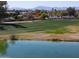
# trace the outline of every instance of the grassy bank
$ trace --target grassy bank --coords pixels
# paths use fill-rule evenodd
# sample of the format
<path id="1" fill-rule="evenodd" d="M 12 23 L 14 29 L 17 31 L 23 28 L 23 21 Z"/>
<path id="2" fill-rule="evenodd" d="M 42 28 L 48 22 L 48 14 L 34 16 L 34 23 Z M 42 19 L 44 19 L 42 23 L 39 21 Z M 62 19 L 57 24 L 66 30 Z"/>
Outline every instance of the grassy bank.
<path id="1" fill-rule="evenodd" d="M 1 40 L 6 39 L 11 39 L 11 36 L 14 35 L 15 35 L 15 39 L 32 39 L 45 40 L 60 41 L 75 41 L 73 40 L 79 41 L 79 20 L 77 19 L 63 19 L 65 20 L 61 19 L 57 19 L 49 20 L 51 19 L 47 20 L 35 21 L 30 22 L 26 22 L 18 24 L 1 24 L 0 27 L 0 40 L 3 39 Z"/>

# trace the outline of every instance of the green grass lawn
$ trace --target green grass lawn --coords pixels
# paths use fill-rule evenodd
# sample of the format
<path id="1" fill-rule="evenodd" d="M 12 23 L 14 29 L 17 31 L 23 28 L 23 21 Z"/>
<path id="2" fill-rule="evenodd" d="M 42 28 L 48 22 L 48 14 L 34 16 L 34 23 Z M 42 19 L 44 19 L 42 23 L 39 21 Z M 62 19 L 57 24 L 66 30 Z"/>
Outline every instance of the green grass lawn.
<path id="1" fill-rule="evenodd" d="M 15 33 L 28 33 L 28 32 L 34 32 L 34 33 L 64 34 L 64 33 L 79 33 L 79 29 L 77 27 L 79 27 L 79 19 L 73 19 L 72 21 L 71 19 L 65 19 L 65 20 L 58 19 L 58 20 L 42 20 L 37 22 L 27 22 L 27 23 L 23 23 L 23 24 L 15 24 L 13 25 L 13 24 L 8 25 L 8 24 L 2 24 L 2 25 L 0 25 L 0 34 L 15 34 Z M 69 29 L 65 27 L 72 26 L 72 28 Z M 74 30 L 72 28 L 76 28 Z M 74 27 L 73 27 L 74 26 Z M 72 31 L 71 30 L 72 30 Z"/>

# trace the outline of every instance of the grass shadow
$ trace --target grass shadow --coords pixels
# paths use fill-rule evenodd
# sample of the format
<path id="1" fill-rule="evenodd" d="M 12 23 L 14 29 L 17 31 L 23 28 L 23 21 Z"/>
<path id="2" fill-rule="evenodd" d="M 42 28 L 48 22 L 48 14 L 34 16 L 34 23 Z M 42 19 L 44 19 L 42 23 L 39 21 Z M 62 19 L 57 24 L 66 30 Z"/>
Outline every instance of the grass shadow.
<path id="1" fill-rule="evenodd" d="M 0 26 L 0 31 L 7 30 L 2 26 Z"/>
<path id="2" fill-rule="evenodd" d="M 19 24 L 1 24 L 7 26 L 12 26 L 16 28 L 28 28 Z"/>

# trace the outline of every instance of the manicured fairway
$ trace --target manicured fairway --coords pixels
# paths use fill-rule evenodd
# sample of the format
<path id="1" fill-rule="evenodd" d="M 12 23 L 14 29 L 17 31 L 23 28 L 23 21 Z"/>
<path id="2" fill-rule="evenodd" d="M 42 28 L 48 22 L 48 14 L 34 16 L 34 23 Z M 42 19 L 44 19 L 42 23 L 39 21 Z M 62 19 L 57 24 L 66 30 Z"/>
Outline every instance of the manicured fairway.
<path id="1" fill-rule="evenodd" d="M 37 33 L 45 33 L 54 34 L 58 34 L 71 33 L 79 33 L 79 19 L 72 19 L 74 20 L 70 19 L 64 19 L 66 20 L 60 19 L 49 20 L 51 19 L 47 20 L 42 20 L 37 22 L 33 21 L 34 22 L 28 22 L 20 24 L 4 24 L 0 25 L 0 34 L 12 34 L 21 33 L 25 33 L 26 31 L 26 33 L 30 32 Z"/>

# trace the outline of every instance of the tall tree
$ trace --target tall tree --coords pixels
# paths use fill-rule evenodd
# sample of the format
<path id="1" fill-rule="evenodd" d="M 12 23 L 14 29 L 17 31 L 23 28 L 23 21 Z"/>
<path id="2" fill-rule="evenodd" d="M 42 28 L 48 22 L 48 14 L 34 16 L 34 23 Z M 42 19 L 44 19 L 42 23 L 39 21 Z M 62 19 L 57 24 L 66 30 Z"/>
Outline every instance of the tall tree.
<path id="1" fill-rule="evenodd" d="M 3 21 L 1 19 L 5 17 L 6 16 L 7 6 L 7 1 L 0 1 L 0 21 Z"/>
<path id="2" fill-rule="evenodd" d="M 75 16 L 76 10 L 74 9 L 76 8 L 71 7 L 67 8 L 68 15 L 71 16 Z"/>

